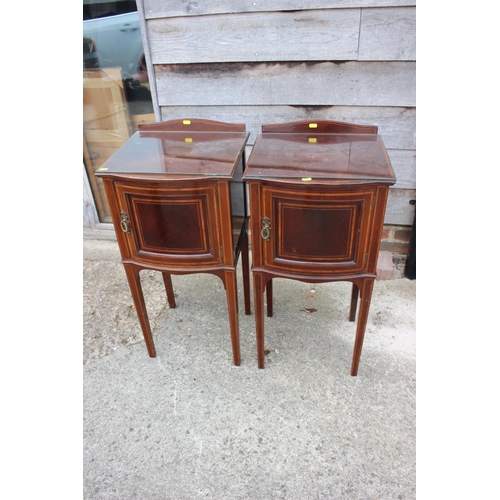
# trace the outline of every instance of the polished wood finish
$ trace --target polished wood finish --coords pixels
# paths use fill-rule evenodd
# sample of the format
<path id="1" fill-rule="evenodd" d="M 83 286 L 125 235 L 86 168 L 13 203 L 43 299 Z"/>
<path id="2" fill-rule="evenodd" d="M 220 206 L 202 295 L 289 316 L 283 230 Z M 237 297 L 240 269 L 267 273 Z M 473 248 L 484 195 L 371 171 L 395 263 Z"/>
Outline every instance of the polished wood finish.
<path id="1" fill-rule="evenodd" d="M 140 279 L 140 272 L 146 268 L 162 272 L 169 307 L 176 308 L 171 276 L 196 273 L 211 273 L 221 278 L 226 291 L 230 332 L 234 365 L 240 365 L 240 357 L 236 266 L 241 253 L 242 259 L 245 313 L 250 314 L 250 288 L 246 204 L 241 217 L 237 217 L 232 203 L 231 188 L 238 169 L 244 170 L 244 150 L 248 137 L 244 125 L 197 119 L 185 119 L 153 124 L 142 125 L 123 147 L 105 163 L 97 174 L 103 180 L 128 281 L 149 355 L 153 358 L 156 354 Z"/>
<path id="2" fill-rule="evenodd" d="M 227 123 L 218 121 L 195 118 L 191 118 L 187 119 L 176 119 L 158 123 L 142 124 L 139 125 L 139 130 L 144 132 L 149 131 L 155 132 L 162 131 L 184 131 L 188 130 L 195 131 L 220 132 L 245 132 L 246 128 L 245 124 Z"/>
<path id="3" fill-rule="evenodd" d="M 377 128 L 337 122 L 300 122 L 264 126 L 253 149 L 243 176 L 249 187 L 256 332 L 258 367 L 264 369 L 264 316 L 263 295 L 266 291 L 268 317 L 272 315 L 272 279 L 278 277 L 313 283 L 348 281 L 352 282 L 351 305 L 348 320 L 355 321 L 358 298 L 360 302 L 351 371 L 351 375 L 357 375 L 372 293 L 389 186 L 395 183 L 395 177 Z"/>
<path id="4" fill-rule="evenodd" d="M 324 120 L 310 121 L 312 120 L 305 120 L 299 121 L 275 124 L 262 124 L 262 133 L 323 133 L 346 134 L 378 134 L 378 126 L 362 125 L 358 125 L 350 123 Z"/>

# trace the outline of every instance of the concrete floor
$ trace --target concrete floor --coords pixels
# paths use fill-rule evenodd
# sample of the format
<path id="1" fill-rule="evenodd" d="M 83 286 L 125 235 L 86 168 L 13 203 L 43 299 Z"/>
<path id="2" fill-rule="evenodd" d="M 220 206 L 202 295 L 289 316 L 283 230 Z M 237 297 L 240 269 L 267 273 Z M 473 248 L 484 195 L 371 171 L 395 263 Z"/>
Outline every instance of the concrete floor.
<path id="1" fill-rule="evenodd" d="M 349 375 L 356 324 L 348 322 L 350 283 L 313 285 L 285 280 L 274 281 L 274 317 L 266 320 L 266 369 L 257 369 L 254 316 L 244 316 L 240 275 L 240 334 L 242 366 L 233 367 L 225 295 L 221 280 L 211 275 L 172 276 L 178 308 L 169 310 L 160 273 L 144 271 L 142 277 L 158 357 L 148 358 L 115 241 L 84 240 L 84 298 L 83 435 L 84 499 L 152 499 L 416 499 L 415 302 L 416 282 L 402 278 L 376 282 L 358 376 Z"/>

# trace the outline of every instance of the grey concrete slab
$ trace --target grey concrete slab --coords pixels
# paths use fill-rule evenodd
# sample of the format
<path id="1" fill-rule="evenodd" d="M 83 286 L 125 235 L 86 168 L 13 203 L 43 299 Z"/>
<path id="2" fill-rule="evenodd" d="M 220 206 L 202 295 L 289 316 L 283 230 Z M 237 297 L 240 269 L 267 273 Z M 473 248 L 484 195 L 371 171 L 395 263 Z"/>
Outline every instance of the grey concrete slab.
<path id="1" fill-rule="evenodd" d="M 141 274 L 158 357 L 148 358 L 115 241 L 84 240 L 84 279 L 83 454 L 85 499 L 357 499 L 412 499 L 416 498 L 415 305 L 416 282 L 403 279 L 376 281 L 358 377 L 349 374 L 356 325 L 348 321 L 350 285 L 346 283 L 313 285 L 285 280 L 274 280 L 274 318 L 266 318 L 266 369 L 257 369 L 254 316 L 245 316 L 240 278 L 240 333 L 242 366 L 233 367 L 225 295 L 221 280 L 211 275 L 172 276 L 178 308 L 169 310 L 160 274 L 147 271 Z"/>

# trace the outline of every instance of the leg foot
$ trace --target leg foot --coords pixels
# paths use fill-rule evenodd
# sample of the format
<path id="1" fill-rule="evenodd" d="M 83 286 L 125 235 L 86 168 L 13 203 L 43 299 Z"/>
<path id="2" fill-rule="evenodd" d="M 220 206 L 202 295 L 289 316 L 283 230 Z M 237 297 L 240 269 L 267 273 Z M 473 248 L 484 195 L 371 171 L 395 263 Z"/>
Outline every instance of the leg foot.
<path id="1" fill-rule="evenodd" d="M 352 285 L 351 304 L 350 306 L 349 321 L 353 322 L 355 321 L 357 305 L 358 300 L 359 290 L 357 285 L 353 283 Z"/>
<path id="2" fill-rule="evenodd" d="M 244 298 L 245 308 L 245 314 L 250 316 L 251 312 L 250 284 L 249 259 L 248 236 L 245 230 L 241 252 L 242 262 L 243 280 Z"/>
<path id="3" fill-rule="evenodd" d="M 374 279 L 365 279 L 360 290 L 360 295 L 361 301 L 358 318 L 354 348 L 351 370 L 351 375 L 356 376 L 358 372 L 359 363 L 362 349 L 365 332 L 368 316 L 370 305 L 374 282 Z"/>
<path id="4" fill-rule="evenodd" d="M 176 307 L 174 292 L 171 279 L 171 275 L 167 273 L 163 272 L 165 273 L 162 273 L 164 283 L 167 295 L 169 306 L 172 309 Z"/>
<path id="5" fill-rule="evenodd" d="M 140 271 L 135 269 L 131 264 L 124 264 L 125 269 L 130 288 L 140 324 L 142 329 L 148 352 L 150 357 L 155 357 L 156 353 L 148 317 L 139 274 Z"/>
<path id="6" fill-rule="evenodd" d="M 236 271 L 228 271 L 224 273 L 224 279 L 226 290 L 230 329 L 234 366 L 240 366 L 241 360 L 240 355 L 239 334 L 238 311 L 237 287 L 236 280 Z"/>
<path id="7" fill-rule="evenodd" d="M 267 312 L 267 316 L 272 318 L 273 314 L 273 294 L 272 279 L 270 279 L 267 283 L 266 288 L 266 292 Z"/>
<path id="8" fill-rule="evenodd" d="M 263 304 L 264 282 L 264 277 L 258 273 L 254 273 L 254 304 L 255 312 L 256 334 L 258 368 L 264 368 L 265 363 L 264 356 L 264 309 Z"/>

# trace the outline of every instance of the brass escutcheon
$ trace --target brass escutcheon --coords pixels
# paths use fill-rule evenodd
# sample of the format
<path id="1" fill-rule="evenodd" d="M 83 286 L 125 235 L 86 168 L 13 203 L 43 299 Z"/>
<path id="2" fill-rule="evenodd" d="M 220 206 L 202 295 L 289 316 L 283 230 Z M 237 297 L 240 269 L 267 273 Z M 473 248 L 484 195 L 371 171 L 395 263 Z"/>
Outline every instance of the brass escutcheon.
<path id="1" fill-rule="evenodd" d="M 262 221 L 261 226 L 262 227 L 261 234 L 262 238 L 266 241 L 269 241 L 271 237 L 271 234 L 270 221 L 269 217 L 265 216 Z"/>
<path id="2" fill-rule="evenodd" d="M 120 224 L 121 228 L 126 234 L 130 234 L 130 223 L 128 219 L 128 217 L 125 211 L 123 209 L 120 214 L 121 218 L 121 220 Z"/>

